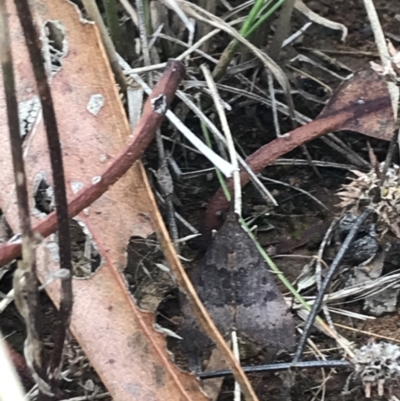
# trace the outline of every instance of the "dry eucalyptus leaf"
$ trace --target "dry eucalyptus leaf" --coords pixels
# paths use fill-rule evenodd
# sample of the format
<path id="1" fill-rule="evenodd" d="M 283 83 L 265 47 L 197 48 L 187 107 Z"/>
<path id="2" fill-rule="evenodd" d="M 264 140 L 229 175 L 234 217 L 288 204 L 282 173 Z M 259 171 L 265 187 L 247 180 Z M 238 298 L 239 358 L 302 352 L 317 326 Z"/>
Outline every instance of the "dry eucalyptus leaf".
<path id="1" fill-rule="evenodd" d="M 71 330 L 113 398 L 120 401 L 143 400 L 206 400 L 196 379 L 176 368 L 166 349 L 165 337 L 153 329 L 154 319 L 152 314 L 142 312 L 136 305 L 126 286 L 122 273 L 126 263 L 126 249 L 131 236 L 148 237 L 153 231 L 153 219 L 157 218 L 156 207 L 142 165 L 139 161 L 105 194 L 79 215 L 104 262 L 90 279 L 73 279 L 74 304 L 71 322 Z M 38 0 L 31 3 L 36 21 L 42 37 L 48 70 L 51 75 L 51 88 L 61 137 L 67 192 L 69 199 L 82 188 L 101 178 L 101 174 L 127 142 L 130 130 L 108 61 L 95 25 L 83 19 L 73 2 L 58 0 Z M 18 210 L 16 202 L 3 87 L 0 90 L 0 159 L 1 177 L 0 206 L 14 232 L 19 232 Z M 25 158 L 31 209 L 35 207 L 34 190 L 35 177 L 43 171 L 52 187 L 47 142 L 40 112 L 35 118 L 31 116 L 25 138 Z M 13 1 L 7 1 L 18 99 L 21 103 L 37 96 L 36 86 Z M 38 249 L 38 270 L 41 281 L 45 282 L 59 266 L 47 247 L 47 238 Z M 60 280 L 56 280 L 45 288 L 55 304 L 59 303 Z M 35 225 L 43 218 L 39 213 L 31 217 Z"/>

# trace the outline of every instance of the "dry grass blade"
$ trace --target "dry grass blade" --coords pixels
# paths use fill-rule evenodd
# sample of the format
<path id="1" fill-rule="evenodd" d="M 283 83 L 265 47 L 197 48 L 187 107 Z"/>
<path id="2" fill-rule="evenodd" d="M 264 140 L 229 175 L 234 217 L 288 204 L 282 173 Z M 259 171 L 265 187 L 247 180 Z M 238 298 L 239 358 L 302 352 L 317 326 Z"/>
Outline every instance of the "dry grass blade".
<path id="1" fill-rule="evenodd" d="M 245 39 L 234 29 L 228 24 L 221 19 L 202 9 L 194 4 L 184 0 L 179 0 L 178 2 L 184 11 L 192 17 L 226 32 L 243 44 L 259 58 L 267 69 L 269 69 L 281 86 L 284 91 L 287 101 L 290 115 L 294 117 L 294 109 L 293 102 L 290 91 L 290 85 L 286 76 L 282 70 L 269 56 Z"/>
<path id="2" fill-rule="evenodd" d="M 342 31 L 342 35 L 341 40 L 343 41 L 346 39 L 348 31 L 347 27 L 344 25 L 327 19 L 320 16 L 312 11 L 306 6 L 302 0 L 295 0 L 295 8 L 300 12 L 307 16 L 311 20 L 316 23 L 323 25 L 331 29 L 338 30 Z"/>
<path id="3" fill-rule="evenodd" d="M 185 137 L 198 150 L 214 164 L 217 168 L 221 170 L 226 177 L 231 177 L 235 170 L 234 166 L 225 160 L 217 154 L 211 149 L 207 146 L 183 123 L 181 121 L 171 110 L 167 110 L 166 116 L 174 125 Z M 137 75 L 133 73 L 133 78 L 141 85 L 145 92 L 150 93 L 150 89 L 144 81 Z"/>
<path id="4" fill-rule="evenodd" d="M 184 92 L 178 90 L 177 95 L 198 117 L 212 133 L 217 141 L 219 141 L 226 146 L 226 141 L 223 135 L 215 125 L 190 99 Z M 272 205 L 277 206 L 278 204 L 270 192 L 266 188 L 262 183 L 258 177 L 254 174 L 250 168 L 245 162 L 243 158 L 237 153 L 236 156 L 243 169 L 249 174 L 251 180 L 255 186 L 259 191 L 261 195 L 270 201 Z M 217 87 L 223 87 L 225 86 L 217 85 Z"/>
<path id="5" fill-rule="evenodd" d="M 241 191 L 240 178 L 238 165 L 238 161 L 234 144 L 233 138 L 231 133 L 226 115 L 222 105 L 221 99 L 211 73 L 205 65 L 202 65 L 201 68 L 204 75 L 207 83 L 209 87 L 214 103 L 216 109 L 220 120 L 223 132 L 224 132 L 231 162 L 234 169 L 233 175 L 234 189 L 233 193 L 234 199 L 233 201 L 235 214 L 240 217 L 242 212 Z"/>
<path id="6" fill-rule="evenodd" d="M 395 75 L 391 62 L 391 59 L 385 39 L 383 31 L 381 26 L 379 20 L 374 4 L 372 0 L 363 0 L 374 34 L 380 57 L 382 63 L 384 68 L 388 70 L 388 74 Z M 395 117 L 395 121 L 397 118 L 398 109 L 399 93 L 399 88 L 392 82 L 388 82 L 388 87 L 393 109 L 393 113 Z"/>

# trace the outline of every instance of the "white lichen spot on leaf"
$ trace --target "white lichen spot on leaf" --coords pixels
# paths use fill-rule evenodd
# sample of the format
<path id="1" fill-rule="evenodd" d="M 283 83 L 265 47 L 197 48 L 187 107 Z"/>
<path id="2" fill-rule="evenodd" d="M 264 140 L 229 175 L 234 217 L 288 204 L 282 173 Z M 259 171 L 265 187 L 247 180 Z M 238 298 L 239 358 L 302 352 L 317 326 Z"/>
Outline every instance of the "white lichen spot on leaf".
<path id="1" fill-rule="evenodd" d="M 95 94 L 91 96 L 89 101 L 87 105 L 87 112 L 88 110 L 91 114 L 96 115 L 98 114 L 104 105 L 105 101 L 104 96 L 100 94 Z"/>
<path id="2" fill-rule="evenodd" d="M 23 101 L 18 104 L 18 109 L 20 125 L 20 134 L 22 138 L 25 138 L 31 131 L 40 113 L 41 109 L 41 104 L 38 96 L 34 96 L 27 100 Z"/>

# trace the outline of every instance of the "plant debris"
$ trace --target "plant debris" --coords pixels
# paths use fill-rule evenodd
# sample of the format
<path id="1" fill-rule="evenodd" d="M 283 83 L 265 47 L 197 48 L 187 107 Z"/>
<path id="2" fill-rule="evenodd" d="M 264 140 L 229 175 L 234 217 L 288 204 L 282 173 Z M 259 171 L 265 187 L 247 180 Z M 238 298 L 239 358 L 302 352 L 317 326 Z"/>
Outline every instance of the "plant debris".
<path id="1" fill-rule="evenodd" d="M 338 193 L 341 199 L 340 207 L 345 208 L 356 214 L 366 206 L 371 206 L 375 211 L 380 225 L 381 237 L 390 230 L 398 238 L 400 238 L 400 230 L 399 226 L 400 220 L 400 168 L 397 164 L 388 169 L 385 180 L 382 187 L 379 187 L 380 177 L 384 167 L 384 163 L 380 163 L 378 171 L 371 169 L 368 173 L 364 173 L 357 170 L 351 170 L 356 177 L 352 179 L 350 183 L 343 185 L 341 189 Z"/>
<path id="2" fill-rule="evenodd" d="M 356 351 L 355 356 L 352 361 L 355 366 L 355 376 L 361 378 L 364 388 L 366 397 L 371 398 L 371 386 L 378 386 L 378 394 L 381 398 L 384 394 L 384 390 L 385 386 L 389 386 L 389 393 L 395 381 L 397 383 L 400 378 L 400 347 L 397 345 L 385 342 L 376 343 L 371 342 Z"/>

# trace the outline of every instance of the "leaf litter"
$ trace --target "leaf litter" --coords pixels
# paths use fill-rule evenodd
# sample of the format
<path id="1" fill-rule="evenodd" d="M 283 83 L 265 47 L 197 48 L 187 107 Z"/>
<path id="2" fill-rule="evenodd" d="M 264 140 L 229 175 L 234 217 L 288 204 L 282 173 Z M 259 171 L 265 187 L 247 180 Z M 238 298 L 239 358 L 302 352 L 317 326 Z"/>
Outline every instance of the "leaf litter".
<path id="1" fill-rule="evenodd" d="M 229 216 L 228 214 L 228 218 L 229 220 Z M 356 131 L 358 131 L 357 129 Z M 218 234 L 217 233 L 217 235 L 218 235 Z"/>

